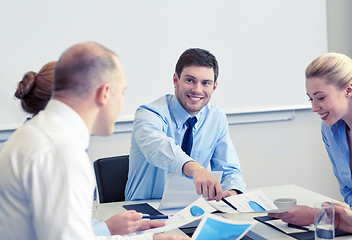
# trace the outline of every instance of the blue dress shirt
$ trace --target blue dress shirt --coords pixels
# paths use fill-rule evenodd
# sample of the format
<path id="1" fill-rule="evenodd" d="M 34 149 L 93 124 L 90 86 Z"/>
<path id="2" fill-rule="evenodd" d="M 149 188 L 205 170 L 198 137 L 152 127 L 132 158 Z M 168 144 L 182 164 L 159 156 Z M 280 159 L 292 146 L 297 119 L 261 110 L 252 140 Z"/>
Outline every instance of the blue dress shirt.
<path id="1" fill-rule="evenodd" d="M 92 219 L 92 223 L 93 231 L 96 236 L 111 236 L 110 230 L 108 228 L 104 220 Z"/>
<path id="2" fill-rule="evenodd" d="M 341 194 L 344 198 L 345 202 L 352 208 L 352 182 L 350 162 L 350 153 L 346 133 L 346 124 L 343 120 L 339 120 L 338 122 L 331 126 L 327 126 L 322 121 L 321 127 L 322 137 L 333 168 L 333 170 L 339 184 Z"/>
<path id="3" fill-rule="evenodd" d="M 190 157 L 181 149 L 182 140 L 187 127 L 186 121 L 191 116 L 179 103 L 174 95 L 167 95 L 162 97 L 150 104 L 141 106 L 137 109 L 134 120 L 129 161 L 129 169 L 128 180 L 126 185 L 125 196 L 126 200 L 132 200 L 161 198 L 163 193 L 166 182 L 168 172 L 182 175 L 182 168 L 185 163 L 192 160 L 196 161 L 206 168 L 210 164 L 212 171 L 223 171 L 223 175 L 221 183 L 223 190 L 237 189 L 243 192 L 245 188 L 245 184 L 243 180 L 238 157 L 229 135 L 228 123 L 225 115 L 219 108 L 208 105 L 204 107 L 195 115 L 198 120 L 194 127 L 193 140 L 193 147 Z"/>

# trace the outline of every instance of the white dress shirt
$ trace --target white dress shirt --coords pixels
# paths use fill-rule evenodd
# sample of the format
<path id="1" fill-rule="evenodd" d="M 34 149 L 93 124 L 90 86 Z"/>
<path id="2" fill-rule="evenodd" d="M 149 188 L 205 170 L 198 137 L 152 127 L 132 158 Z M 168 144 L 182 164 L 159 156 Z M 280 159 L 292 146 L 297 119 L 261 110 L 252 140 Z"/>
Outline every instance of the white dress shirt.
<path id="1" fill-rule="evenodd" d="M 45 240 L 52 239 L 152 239 L 152 235 L 122 236 L 98 237 L 93 234 L 91 221 L 92 217 L 92 203 L 95 179 L 92 165 L 86 152 L 89 141 L 89 132 L 82 118 L 72 109 L 62 102 L 55 100 L 51 100 L 44 111 L 40 112 L 36 117 L 26 123 L 15 132 L 6 144 L 0 155 L 0 239 L 41 239 Z"/>

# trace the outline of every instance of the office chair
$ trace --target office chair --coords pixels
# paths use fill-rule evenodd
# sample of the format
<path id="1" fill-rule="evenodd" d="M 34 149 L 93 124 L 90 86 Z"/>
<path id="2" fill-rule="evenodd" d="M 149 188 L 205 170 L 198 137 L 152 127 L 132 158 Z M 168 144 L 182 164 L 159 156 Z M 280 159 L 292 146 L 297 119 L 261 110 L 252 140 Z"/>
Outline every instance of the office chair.
<path id="1" fill-rule="evenodd" d="M 129 162 L 129 155 L 122 155 L 124 156 L 119 156 L 102 158 L 97 160 L 93 163 L 95 173 L 99 196 L 99 202 L 102 203 L 124 201 L 125 199 L 124 193 L 127 180 L 128 176 Z"/>

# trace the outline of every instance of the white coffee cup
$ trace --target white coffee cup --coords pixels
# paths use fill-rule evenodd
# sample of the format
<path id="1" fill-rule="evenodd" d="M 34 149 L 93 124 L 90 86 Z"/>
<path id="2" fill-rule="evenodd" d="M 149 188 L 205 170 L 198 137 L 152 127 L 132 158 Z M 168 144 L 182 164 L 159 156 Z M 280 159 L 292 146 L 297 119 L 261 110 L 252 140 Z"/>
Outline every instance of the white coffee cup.
<path id="1" fill-rule="evenodd" d="M 293 206 L 297 205 L 297 200 L 293 198 L 279 198 L 275 200 L 274 203 L 279 209 L 289 209 L 293 208 Z"/>

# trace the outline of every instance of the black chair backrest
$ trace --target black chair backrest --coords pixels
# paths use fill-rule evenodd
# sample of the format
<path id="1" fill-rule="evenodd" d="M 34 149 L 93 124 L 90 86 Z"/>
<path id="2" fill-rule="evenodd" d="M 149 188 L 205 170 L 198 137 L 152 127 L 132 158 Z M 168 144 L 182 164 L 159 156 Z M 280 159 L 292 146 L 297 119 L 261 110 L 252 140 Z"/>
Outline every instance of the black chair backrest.
<path id="1" fill-rule="evenodd" d="M 129 155 L 122 155 L 124 156 L 119 156 L 103 158 L 97 160 L 93 163 L 95 172 L 98 190 L 99 196 L 99 202 L 102 203 L 122 201 L 126 200 L 125 199 L 124 194 L 126 182 L 127 182 L 129 165 Z"/>

